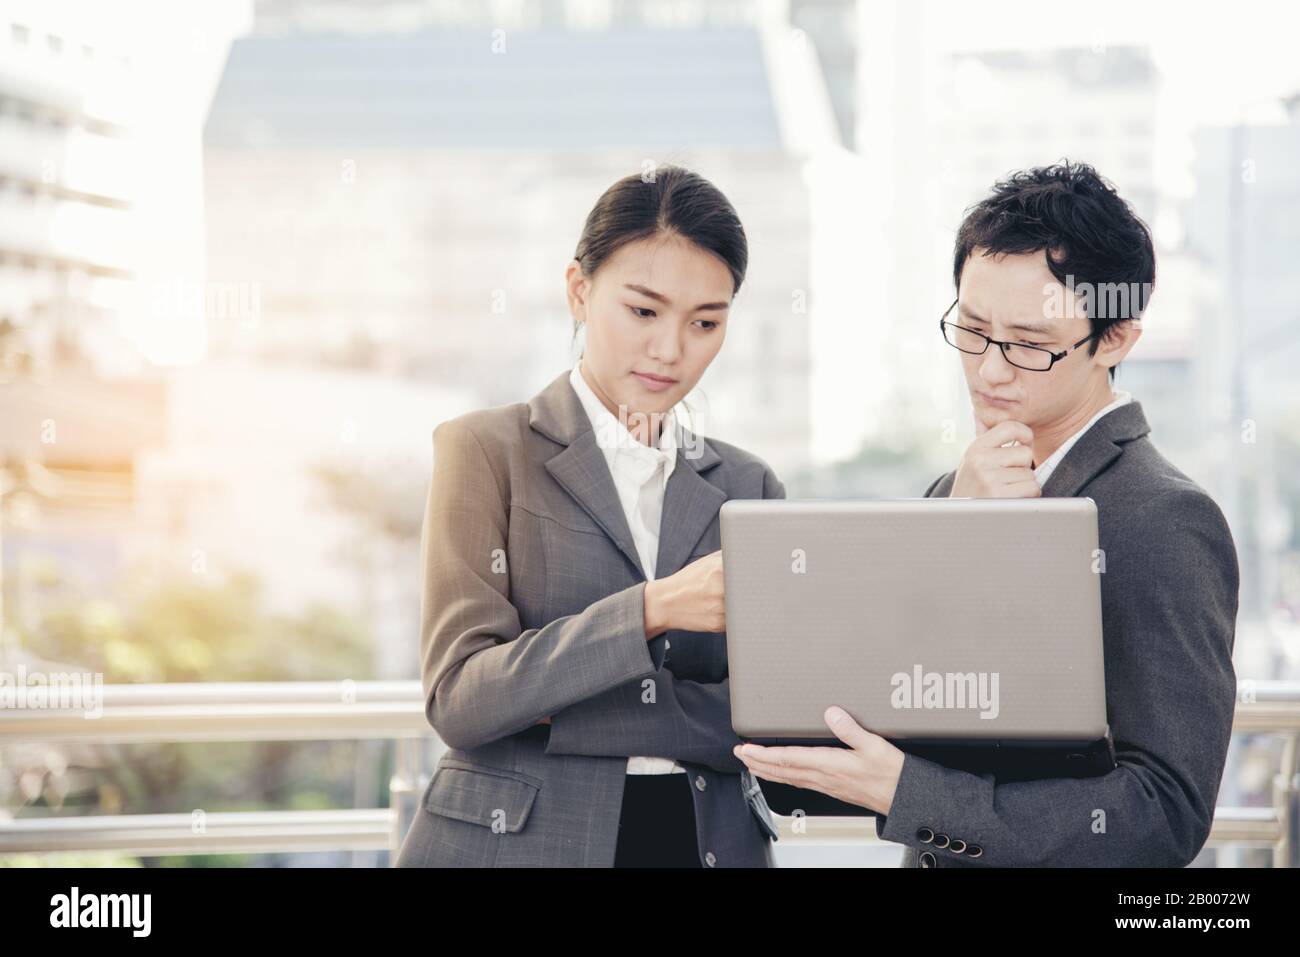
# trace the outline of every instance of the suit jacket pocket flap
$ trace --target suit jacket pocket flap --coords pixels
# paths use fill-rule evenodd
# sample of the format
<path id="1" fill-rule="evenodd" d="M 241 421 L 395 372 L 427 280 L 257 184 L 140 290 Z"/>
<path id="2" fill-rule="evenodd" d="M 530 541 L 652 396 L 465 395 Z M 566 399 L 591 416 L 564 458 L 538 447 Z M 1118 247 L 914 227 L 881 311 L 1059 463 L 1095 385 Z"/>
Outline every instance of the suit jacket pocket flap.
<path id="1" fill-rule="evenodd" d="M 435 772 L 426 797 L 425 806 L 430 812 L 491 828 L 498 832 L 519 832 L 525 825 L 541 782 L 523 773 L 477 765 L 444 760 Z"/>

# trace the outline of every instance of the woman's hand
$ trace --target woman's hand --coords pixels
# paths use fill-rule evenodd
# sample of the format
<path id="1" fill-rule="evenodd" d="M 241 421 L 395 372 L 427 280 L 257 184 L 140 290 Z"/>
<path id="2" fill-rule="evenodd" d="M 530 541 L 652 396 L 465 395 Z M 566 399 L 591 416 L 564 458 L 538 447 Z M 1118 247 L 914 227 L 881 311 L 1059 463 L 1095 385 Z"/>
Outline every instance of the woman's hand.
<path id="1" fill-rule="evenodd" d="M 712 633 L 725 631 L 724 580 L 722 554 L 719 549 L 687 565 L 671 576 L 647 582 L 645 590 L 645 618 L 647 639 L 672 629 Z"/>

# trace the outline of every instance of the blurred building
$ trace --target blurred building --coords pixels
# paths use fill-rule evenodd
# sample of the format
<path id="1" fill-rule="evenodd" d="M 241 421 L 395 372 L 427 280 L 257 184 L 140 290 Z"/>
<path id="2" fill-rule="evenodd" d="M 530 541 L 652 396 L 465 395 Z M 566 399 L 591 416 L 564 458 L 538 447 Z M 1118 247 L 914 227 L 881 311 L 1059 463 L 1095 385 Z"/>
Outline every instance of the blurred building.
<path id="1" fill-rule="evenodd" d="M 1285 435 L 1300 436 L 1300 379 L 1295 372 L 1300 356 L 1300 308 L 1293 293 L 1296 251 L 1300 248 L 1300 165 L 1300 94 L 1281 104 L 1273 120 L 1198 129 L 1194 136 L 1196 190 L 1186 209 L 1186 243 L 1203 264 L 1213 287 L 1212 309 L 1201 329 L 1201 367 L 1205 393 L 1214 399 L 1206 413 L 1221 441 L 1201 444 L 1213 458 L 1214 477 L 1237 535 L 1243 566 L 1243 611 L 1267 616 L 1282 599 L 1295 606 L 1295 584 L 1288 599 L 1281 597 L 1281 572 L 1295 564 L 1299 488 L 1282 466 Z"/>
<path id="2" fill-rule="evenodd" d="M 82 364 L 98 369 L 111 365 L 119 348 L 113 303 L 134 274 L 136 263 L 130 244 L 119 241 L 131 232 L 133 198 L 129 59 L 122 51 L 100 45 L 98 37 L 72 34 L 42 18 L 0 22 L 0 236 L 0 320 L 8 364 L 46 367 Z"/>
<path id="3" fill-rule="evenodd" d="M 174 28 L 178 14 L 195 31 L 223 22 L 205 6 L 178 13 L 159 6 L 145 31 L 121 14 L 151 12 L 146 3 L 118 12 L 64 3 L 13 2 L 0 13 L 0 492 L 0 559 L 3 565 L 5 612 L 0 628 L 35 622 L 45 597 L 105 594 L 132 559 L 139 540 L 140 459 L 167 442 L 167 387 L 147 359 L 152 333 L 175 328 L 170 315 L 150 315 L 148 287 L 155 279 L 151 231 L 169 248 L 183 248 L 198 231 L 178 228 L 179 220 L 157 212 L 175 209 L 184 187 L 169 147 L 186 136 L 185 114 L 161 102 L 155 78 L 164 73 L 175 96 L 183 96 L 201 75 L 203 59 Z M 219 29 L 205 38 L 215 45 Z M 182 63 L 168 62 L 173 50 Z"/>
<path id="4" fill-rule="evenodd" d="M 783 105 L 773 94 L 773 70 L 800 68 L 772 55 L 761 28 L 719 26 L 691 29 L 425 30 L 407 34 L 253 35 L 234 44 L 205 129 L 209 278 L 259 287 L 261 311 L 255 323 L 234 314 L 209 321 L 216 354 L 365 369 L 471 393 L 481 406 L 524 400 L 571 363 L 571 324 L 563 292 L 563 274 L 591 205 L 613 180 L 663 162 L 686 164 L 712 179 L 735 203 L 750 238 L 751 260 L 722 355 L 691 400 L 707 411 L 703 430 L 759 451 L 778 469 L 807 461 L 809 417 L 809 200 Z"/>
<path id="5" fill-rule="evenodd" d="M 131 63 L 127 52 L 99 34 L 84 32 L 49 9 L 28 5 L 7 10 L 14 19 L 0 19 L 0 410 L 0 560 L 3 564 L 5 611 L 0 630 L 28 622 L 40 584 L 61 578 L 102 585 L 116 566 L 118 539 L 133 505 L 135 456 L 144 446 L 163 440 L 164 392 L 160 382 L 131 375 L 131 345 L 120 335 L 118 308 L 135 277 L 137 259 L 129 241 L 133 221 Z"/>

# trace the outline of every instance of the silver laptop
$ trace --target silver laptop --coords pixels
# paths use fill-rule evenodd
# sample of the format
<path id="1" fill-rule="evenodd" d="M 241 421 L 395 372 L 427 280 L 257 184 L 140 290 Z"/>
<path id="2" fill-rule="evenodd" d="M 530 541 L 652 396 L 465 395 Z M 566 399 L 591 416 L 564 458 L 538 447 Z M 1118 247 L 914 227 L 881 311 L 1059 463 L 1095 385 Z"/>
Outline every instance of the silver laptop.
<path id="1" fill-rule="evenodd" d="M 1100 592 L 1105 557 L 1099 553 L 1096 506 L 1087 498 L 1043 498 L 1022 500 L 924 499 L 877 501 L 730 500 L 720 508 L 732 720 L 739 737 L 764 743 L 834 743 L 821 715 L 832 704 L 845 708 L 862 726 L 903 746 L 913 744 L 1071 747 L 1109 738 L 1105 698 Z"/>

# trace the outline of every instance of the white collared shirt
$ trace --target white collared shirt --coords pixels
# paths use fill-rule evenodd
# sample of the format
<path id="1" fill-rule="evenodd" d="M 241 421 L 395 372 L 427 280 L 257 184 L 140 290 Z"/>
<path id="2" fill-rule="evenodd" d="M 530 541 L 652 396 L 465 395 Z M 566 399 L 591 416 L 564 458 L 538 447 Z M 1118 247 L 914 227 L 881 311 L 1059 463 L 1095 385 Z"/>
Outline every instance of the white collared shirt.
<path id="1" fill-rule="evenodd" d="M 613 478 L 647 581 L 655 578 L 662 507 L 667 482 L 676 464 L 677 444 L 675 410 L 670 410 L 662 417 L 658 447 L 650 447 L 637 440 L 621 422 L 601 402 L 581 374 L 581 358 L 572 369 L 570 382 L 586 411 Z M 627 773 L 637 774 L 685 773 L 685 769 L 671 759 L 646 756 L 633 756 L 628 758 Z"/>
<path id="2" fill-rule="evenodd" d="M 1128 391 L 1113 390 L 1114 400 L 1099 411 L 1080 429 L 1071 436 L 1050 456 L 1040 465 L 1034 469 L 1034 476 L 1040 488 L 1044 486 L 1050 476 L 1072 447 L 1097 421 L 1110 412 L 1131 401 L 1132 397 Z"/>

